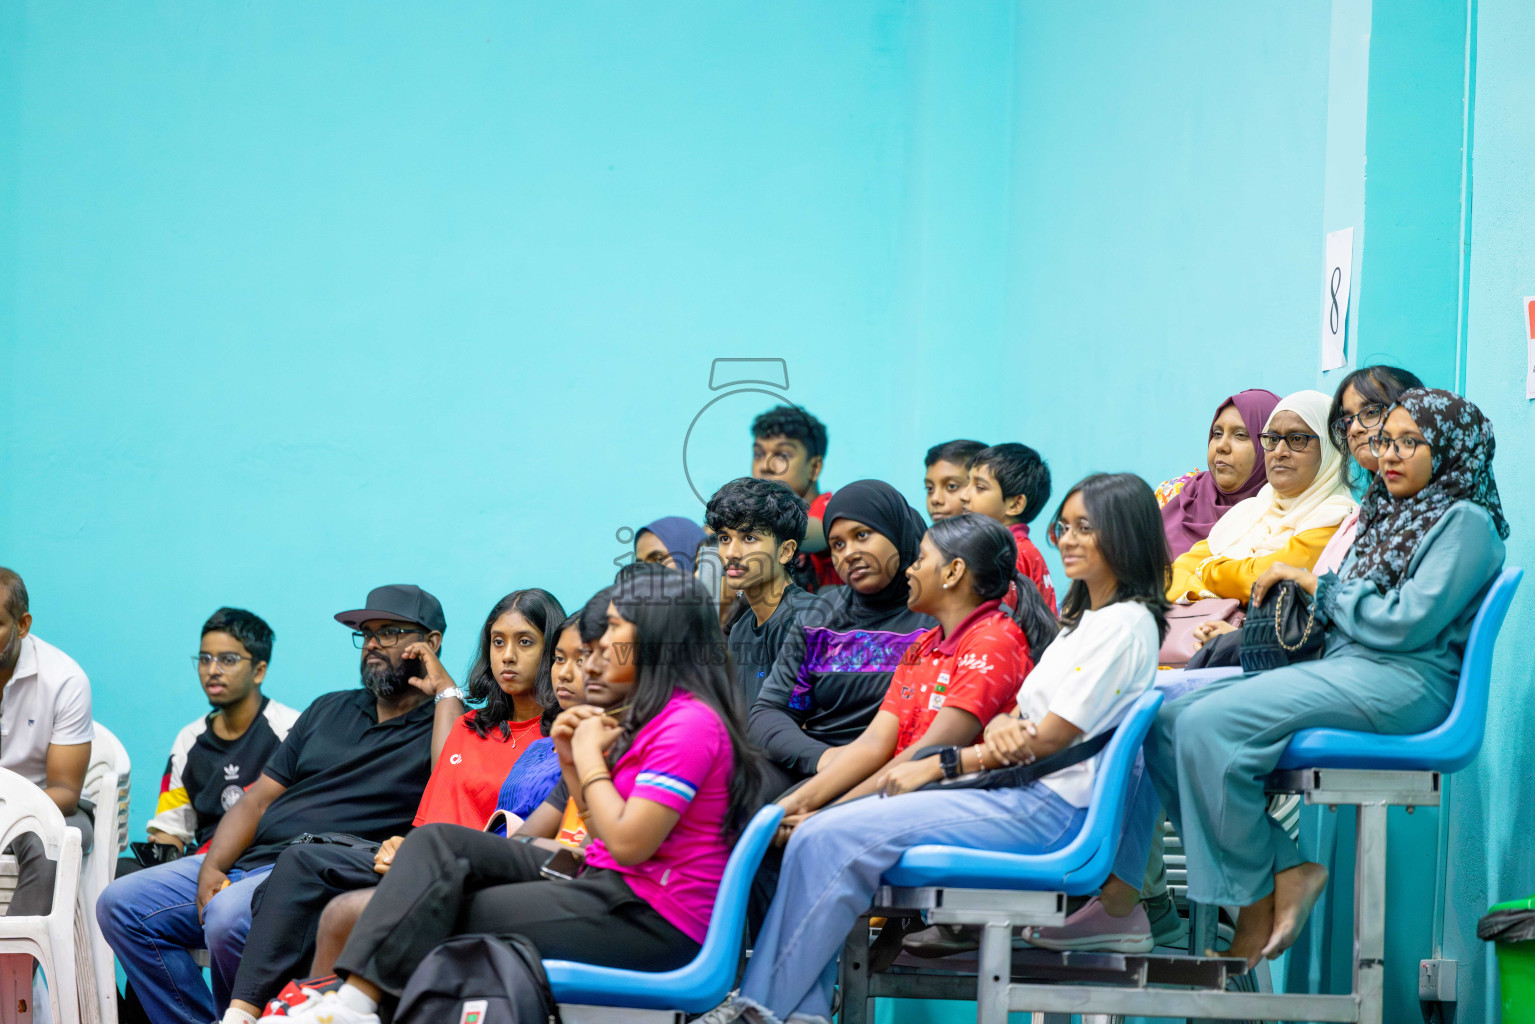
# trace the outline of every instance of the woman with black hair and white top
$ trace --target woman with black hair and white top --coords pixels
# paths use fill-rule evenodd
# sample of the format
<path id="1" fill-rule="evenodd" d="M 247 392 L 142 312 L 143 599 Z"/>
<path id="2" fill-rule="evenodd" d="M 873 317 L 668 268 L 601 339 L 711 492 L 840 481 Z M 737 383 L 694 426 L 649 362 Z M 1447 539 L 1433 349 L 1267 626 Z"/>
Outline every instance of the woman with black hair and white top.
<path id="1" fill-rule="evenodd" d="M 714 610 L 702 585 L 676 571 L 660 570 L 619 580 L 596 653 L 605 681 L 634 683 L 633 698 L 622 717 L 586 704 L 561 713 L 551 732 L 570 791 L 584 794 L 586 827 L 595 838 L 576 878 L 551 881 L 540 874 L 549 853 L 532 844 L 458 826 L 426 825 L 408 835 L 336 964 L 347 980 L 340 990 L 300 1004 L 287 1020 L 332 1024 L 378 1024 L 378 1001 L 386 994 L 398 996 L 421 959 L 444 939 L 459 933 L 518 934 L 533 942 L 542 956 L 652 972 L 675 969 L 698 955 L 733 840 L 751 813 L 761 782 L 759 757 L 745 741 L 744 715 Z"/>
<path id="2" fill-rule="evenodd" d="M 821 812 L 796 829 L 787 847 L 780 882 L 738 995 L 703 1018 L 709 1024 L 736 1020 L 830 1022 L 836 956 L 859 915 L 869 907 L 882 874 L 913 846 L 929 843 L 1012 851 L 1048 851 L 1070 841 L 1084 824 L 1099 758 L 1091 758 L 1018 788 L 907 793 L 920 780 L 891 774 L 881 792 L 896 798 L 853 801 Z M 1152 684 L 1165 618 L 1168 561 L 1161 517 L 1151 489 L 1136 476 L 1098 474 L 1073 487 L 1057 513 L 1052 534 L 1071 585 L 1063 605 L 1062 630 L 1017 691 L 1018 713 L 995 716 L 986 727 L 984 742 L 958 752 L 958 769 L 967 771 L 1033 762 L 1116 726 L 1132 704 Z"/>
<path id="3" fill-rule="evenodd" d="M 872 723 L 820 772 L 777 800 L 786 809 L 780 840 L 813 812 L 837 799 L 847 800 L 878 791 L 889 774 L 909 762 L 913 752 L 929 746 L 970 745 L 980 738 L 984 724 L 1003 711 L 1012 709 L 1020 684 L 1058 631 L 1057 621 L 1032 582 L 1017 570 L 1014 537 L 1005 526 L 981 514 L 965 513 L 936 522 L 922 539 L 918 557 L 905 571 L 910 585 L 907 608 L 934 617 L 940 624 L 924 633 L 904 654 Z M 911 770 L 922 780 L 936 778 L 937 759 L 926 759 Z M 1012 584 L 1023 597 L 1015 610 L 1002 606 Z"/>

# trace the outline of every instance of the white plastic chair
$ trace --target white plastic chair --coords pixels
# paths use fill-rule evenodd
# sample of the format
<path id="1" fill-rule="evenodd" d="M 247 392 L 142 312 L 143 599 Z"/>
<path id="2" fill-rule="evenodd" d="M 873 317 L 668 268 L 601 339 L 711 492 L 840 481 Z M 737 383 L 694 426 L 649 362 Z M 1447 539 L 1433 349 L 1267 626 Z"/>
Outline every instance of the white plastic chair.
<path id="1" fill-rule="evenodd" d="M 41 839 L 47 856 L 58 863 L 51 913 L 45 916 L 0 917 L 0 1021 L 30 1020 L 33 990 L 31 960 L 35 960 L 46 977 L 51 1021 L 63 1023 L 81 1020 L 76 984 L 75 926 L 81 862 L 81 835 L 79 829 L 67 827 L 57 807 L 37 785 L 8 770 L 0 769 L 0 849 L 6 848 L 19 836 L 32 831 Z"/>
<path id="2" fill-rule="evenodd" d="M 97 899 L 114 878 L 118 858 L 127 848 L 130 762 L 127 752 L 113 733 L 98 721 L 82 795 L 93 802 L 95 839 L 92 851 L 84 857 L 78 900 L 80 913 L 76 925 L 80 972 L 78 988 L 79 1003 L 85 1010 L 85 1023 L 118 1024 L 114 955 L 101 932 L 95 913 Z"/>

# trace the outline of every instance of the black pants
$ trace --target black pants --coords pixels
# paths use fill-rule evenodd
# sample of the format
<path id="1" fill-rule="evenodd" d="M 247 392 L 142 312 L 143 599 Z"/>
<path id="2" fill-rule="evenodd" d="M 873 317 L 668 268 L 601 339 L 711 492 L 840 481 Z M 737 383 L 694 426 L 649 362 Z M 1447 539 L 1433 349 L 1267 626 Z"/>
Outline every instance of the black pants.
<path id="1" fill-rule="evenodd" d="M 376 886 L 383 878 L 374 871 L 374 852 L 368 848 L 306 843 L 284 848 L 269 875 L 253 897 L 251 924 L 230 996 L 261 1007 L 279 993 L 288 980 L 306 975 L 315 954 L 320 915 L 331 899 L 342 893 Z"/>
<path id="2" fill-rule="evenodd" d="M 696 956 L 700 945 L 669 922 L 635 894 L 619 873 L 587 867 L 574 881 L 550 881 L 539 875 L 547 850 L 456 825 L 432 824 L 415 829 L 406 839 L 337 962 L 338 973 L 361 976 L 397 997 L 424 956 L 452 934 L 521 935 L 533 943 L 544 958 L 563 959 L 633 970 L 662 971 L 678 968 Z"/>
<path id="3" fill-rule="evenodd" d="M 18 862 L 17 882 L 10 902 L 5 911 L 5 916 L 45 916 L 51 912 L 58 864 L 47 857 L 43 841 L 34 833 L 28 832 L 14 838 L 7 851 L 15 855 Z M 93 843 L 93 810 L 86 801 L 81 801 L 81 806 L 65 818 L 65 825 L 81 829 L 81 858 L 91 850 Z"/>

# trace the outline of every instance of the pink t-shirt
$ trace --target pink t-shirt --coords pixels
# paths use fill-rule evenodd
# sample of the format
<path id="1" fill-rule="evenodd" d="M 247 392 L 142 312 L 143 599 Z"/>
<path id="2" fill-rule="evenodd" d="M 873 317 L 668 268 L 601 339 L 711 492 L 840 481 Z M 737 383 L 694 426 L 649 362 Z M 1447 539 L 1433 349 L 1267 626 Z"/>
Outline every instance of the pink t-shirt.
<path id="1" fill-rule="evenodd" d="M 696 941 L 704 942 L 718 887 L 731 851 L 720 835 L 729 806 L 729 788 L 733 767 L 733 751 L 723 722 L 706 703 L 679 689 L 665 708 L 637 732 L 633 743 L 612 769 L 613 785 L 626 800 L 639 796 L 680 813 L 681 817 L 652 857 L 639 865 L 619 866 L 599 838 L 588 847 L 587 864 L 621 873 L 634 892 L 670 923 Z"/>

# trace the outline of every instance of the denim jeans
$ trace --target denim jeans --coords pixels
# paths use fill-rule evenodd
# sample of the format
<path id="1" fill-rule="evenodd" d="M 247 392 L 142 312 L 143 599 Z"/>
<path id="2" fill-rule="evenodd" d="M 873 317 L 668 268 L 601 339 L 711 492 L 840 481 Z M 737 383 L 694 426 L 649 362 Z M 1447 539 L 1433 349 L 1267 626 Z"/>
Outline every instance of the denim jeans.
<path id="1" fill-rule="evenodd" d="M 104 936 L 121 963 L 128 980 L 155 1024 L 206 1024 L 218 1017 L 227 1001 L 250 925 L 252 895 L 270 870 L 270 865 L 248 872 L 230 871 L 231 885 L 210 899 L 200 923 L 196 906 L 197 878 L 204 856 L 196 855 L 146 869 L 114 881 L 98 900 L 97 915 Z M 211 993 L 190 951 L 202 948 L 209 950 L 215 991 Z"/>
<path id="2" fill-rule="evenodd" d="M 795 830 L 785 852 L 778 888 L 757 941 L 737 999 L 778 1022 L 793 1013 L 799 1018 L 829 1021 L 837 955 L 859 916 L 868 910 L 882 874 L 910 847 L 926 843 L 1017 852 L 1048 852 L 1065 844 L 1080 830 L 1086 811 L 1071 805 L 1039 782 L 1022 788 L 986 791 L 918 792 L 887 799 L 871 797 L 832 807 L 814 815 Z"/>

